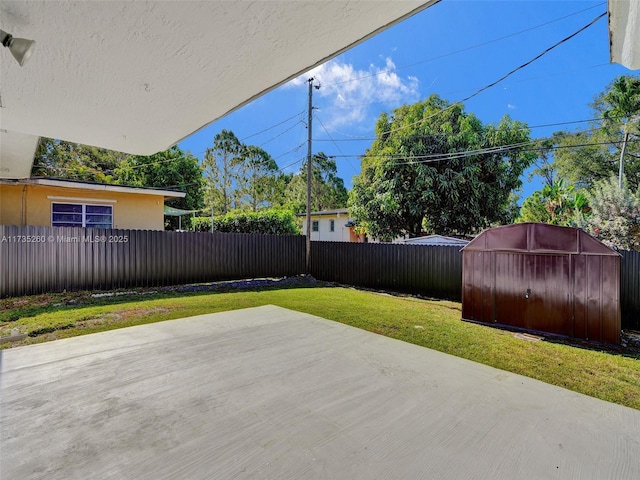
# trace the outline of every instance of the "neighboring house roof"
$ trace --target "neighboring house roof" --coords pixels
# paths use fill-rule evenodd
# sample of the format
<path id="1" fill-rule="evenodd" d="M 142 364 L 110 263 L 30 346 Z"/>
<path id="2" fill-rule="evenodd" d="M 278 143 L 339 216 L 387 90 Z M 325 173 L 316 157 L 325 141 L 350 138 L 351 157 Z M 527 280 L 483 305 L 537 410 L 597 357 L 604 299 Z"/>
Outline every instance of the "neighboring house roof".
<path id="1" fill-rule="evenodd" d="M 465 246 L 470 242 L 467 240 L 451 237 L 440 235 L 429 235 L 427 236 L 419 237 L 401 240 L 399 243 L 407 244 L 426 245 L 460 246 Z"/>
<path id="2" fill-rule="evenodd" d="M 311 212 L 311 216 L 325 216 L 344 215 L 348 215 L 348 209 L 344 208 L 340 209 L 326 210 L 321 211 Z M 306 216 L 306 211 L 305 213 L 298 214 L 296 215 L 301 217 Z"/>
<path id="3" fill-rule="evenodd" d="M 127 186 L 123 185 L 103 184 L 92 182 L 87 182 L 71 180 L 64 180 L 48 178 L 30 178 L 16 180 L 0 179 L 0 184 L 11 185 L 36 185 L 74 189 L 95 190 L 100 191 L 126 193 L 145 195 L 161 195 L 167 198 L 184 198 L 187 193 L 176 191 L 156 188 Z"/>
<path id="4" fill-rule="evenodd" d="M 168 148 L 201 128 L 387 28 L 433 4 L 436 0 L 375 1 L 363 0 L 320 1 L 316 0 L 278 1 L 114 1 L 92 2 L 84 0 L 44 1 L 1 0 L 2 30 L 15 36 L 37 41 L 35 52 L 23 68 L 15 62 L 6 48 L 1 48 L 2 124 L 0 131 L 0 178 L 28 177 L 39 135 L 140 155 L 149 155 Z"/>

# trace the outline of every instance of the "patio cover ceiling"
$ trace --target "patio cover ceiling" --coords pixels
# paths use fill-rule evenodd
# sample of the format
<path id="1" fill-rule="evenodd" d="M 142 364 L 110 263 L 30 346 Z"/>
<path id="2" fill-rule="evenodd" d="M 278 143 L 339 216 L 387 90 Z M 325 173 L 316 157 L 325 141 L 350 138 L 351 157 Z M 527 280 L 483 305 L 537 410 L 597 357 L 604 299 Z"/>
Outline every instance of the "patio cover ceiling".
<path id="1" fill-rule="evenodd" d="M 630 69 L 635 70 L 640 69 L 640 2 L 637 0 L 608 0 L 609 22 L 610 50 L 611 63 L 618 63 Z"/>
<path id="2" fill-rule="evenodd" d="M 113 1 L 3 0 L 0 4 L 1 29 L 18 37 L 37 40 L 35 53 L 24 67 L 19 67 L 6 48 L 1 48 L 0 119 L 0 178 L 23 178 L 29 176 L 39 135 L 136 154 L 148 155 L 163 150 L 206 125 L 393 24 L 433 4 L 439 0 L 350 0 L 328 1 L 309 0 L 265 1 Z"/>

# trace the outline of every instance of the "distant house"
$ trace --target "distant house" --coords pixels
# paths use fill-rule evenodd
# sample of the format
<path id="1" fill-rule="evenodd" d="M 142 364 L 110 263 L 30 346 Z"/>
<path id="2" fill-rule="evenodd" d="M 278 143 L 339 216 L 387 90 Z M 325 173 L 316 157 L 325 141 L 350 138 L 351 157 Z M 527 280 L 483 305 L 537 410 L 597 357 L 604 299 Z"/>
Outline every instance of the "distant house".
<path id="1" fill-rule="evenodd" d="M 183 198 L 186 193 L 160 189 L 134 187 L 42 178 L 29 178 L 16 180 L 0 179 L 0 225 L 64 226 L 130 229 L 164 230 L 164 203 L 166 199 Z"/>
<path id="2" fill-rule="evenodd" d="M 323 211 L 311 212 L 311 241 L 364 242 L 364 235 L 358 235 L 354 232 L 355 224 L 352 218 L 349 217 L 348 211 L 345 207 L 344 209 L 324 210 Z M 302 228 L 303 235 L 306 235 L 307 226 L 305 221 L 306 213 L 297 215 L 302 218 L 303 223 Z"/>
<path id="3" fill-rule="evenodd" d="M 426 245 L 449 246 L 457 246 L 462 248 L 468 244 L 469 240 L 462 239 L 440 235 L 430 235 L 419 237 L 399 240 L 397 243 L 412 245 Z"/>

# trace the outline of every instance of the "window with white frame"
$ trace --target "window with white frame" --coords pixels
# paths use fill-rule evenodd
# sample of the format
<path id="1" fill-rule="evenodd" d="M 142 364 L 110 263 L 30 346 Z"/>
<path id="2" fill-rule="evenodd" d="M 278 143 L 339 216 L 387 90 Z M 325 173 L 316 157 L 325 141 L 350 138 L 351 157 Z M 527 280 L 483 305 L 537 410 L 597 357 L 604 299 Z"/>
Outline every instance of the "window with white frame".
<path id="1" fill-rule="evenodd" d="M 109 205 L 96 205 L 73 203 L 52 203 L 51 226 L 70 227 L 105 228 L 108 229 L 113 228 L 113 206 Z"/>
<path id="2" fill-rule="evenodd" d="M 312 224 L 312 232 L 318 232 L 319 230 L 319 221 L 313 221 Z"/>
<path id="3" fill-rule="evenodd" d="M 330 220 L 330 232 L 334 232 L 335 230 L 335 220 Z"/>

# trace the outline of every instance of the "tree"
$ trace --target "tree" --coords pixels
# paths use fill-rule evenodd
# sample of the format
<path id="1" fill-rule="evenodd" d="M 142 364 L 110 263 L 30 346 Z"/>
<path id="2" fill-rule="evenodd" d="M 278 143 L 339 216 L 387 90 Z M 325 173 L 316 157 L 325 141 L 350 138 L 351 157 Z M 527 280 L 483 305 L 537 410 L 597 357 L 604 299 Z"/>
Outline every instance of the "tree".
<path id="1" fill-rule="evenodd" d="M 598 105 L 602 109 L 602 117 L 605 121 L 604 126 L 607 130 L 622 134 L 622 140 L 620 149 L 619 170 L 619 182 L 618 186 L 622 189 L 625 155 L 630 135 L 640 133 L 638 127 L 640 124 L 640 78 L 621 76 L 615 79 L 610 85 L 607 92 L 602 95 L 599 100 Z"/>
<path id="2" fill-rule="evenodd" d="M 551 185 L 545 185 L 542 189 L 535 192 L 523 202 L 520 215 L 516 220 L 517 223 L 528 222 L 536 222 L 564 226 L 578 226 L 577 214 L 587 214 L 589 210 L 588 202 L 584 194 L 576 191 L 572 185 L 566 187 L 562 179 Z"/>
<path id="3" fill-rule="evenodd" d="M 38 177 L 52 177 L 56 178 L 104 183 L 112 183 L 116 181 L 115 170 L 119 164 L 129 156 L 123 153 L 76 143 L 42 137 L 38 145 L 31 174 Z"/>
<path id="4" fill-rule="evenodd" d="M 590 132 L 558 132 L 554 133 L 554 165 L 558 171 L 558 176 L 579 189 L 588 189 L 598 181 L 609 177 L 616 169 L 616 161 L 609 151 L 608 140 L 602 131 L 595 130 Z"/>
<path id="5" fill-rule="evenodd" d="M 337 168 L 335 160 L 324 153 L 320 152 L 312 157 L 311 204 L 312 211 L 318 211 L 346 207 L 348 199 L 348 193 L 344 185 L 344 180 L 337 175 Z M 306 213 L 307 173 L 307 162 L 303 161 L 299 174 L 290 179 L 288 187 L 287 206 L 297 213 Z"/>
<path id="6" fill-rule="evenodd" d="M 170 206 L 186 210 L 198 210 L 204 207 L 204 183 L 202 171 L 197 158 L 190 153 L 182 151 L 179 147 L 175 146 L 168 150 L 149 156 L 131 156 L 120 164 L 116 170 L 116 174 L 119 184 L 136 186 L 165 188 L 182 190 L 186 192 L 186 197 L 179 199 L 173 199 L 169 201 Z M 178 217 L 168 217 L 166 224 L 167 229 L 178 229 Z M 183 228 L 188 228 L 190 224 L 190 219 L 185 217 L 182 221 Z"/>
<path id="7" fill-rule="evenodd" d="M 358 223 L 361 231 L 366 231 L 370 236 L 387 240 L 403 235 L 419 236 L 424 231 L 441 234 L 469 234 L 503 219 L 510 202 L 510 193 L 521 185 L 520 176 L 536 155 L 521 151 L 511 146 L 529 141 L 529 130 L 525 125 L 506 116 L 496 125 L 483 125 L 475 115 L 465 112 L 462 105 L 450 103 L 433 94 L 427 100 L 397 109 L 390 115 L 383 113 L 376 123 L 376 139 L 362 160 L 362 172 L 356 177 L 349 201 L 350 211 Z"/>
<path id="8" fill-rule="evenodd" d="M 553 163 L 560 177 L 579 188 L 591 188 L 595 183 L 608 178 L 613 174 L 619 174 L 622 158 L 624 162 L 624 170 L 631 189 L 636 189 L 640 183 L 640 134 L 638 127 L 640 120 L 640 77 L 621 76 L 616 79 L 599 94 L 591 105 L 598 120 L 592 122 L 590 130 L 579 132 L 556 132 L 550 140 L 553 153 Z"/>
<path id="9" fill-rule="evenodd" d="M 206 199 L 207 207 L 218 213 L 225 214 L 238 206 L 237 184 L 242 177 L 241 171 L 243 146 L 233 132 L 227 130 L 223 130 L 213 138 L 213 146 L 205 151 L 203 163 L 207 179 L 207 190 Z"/>
<path id="10" fill-rule="evenodd" d="M 543 177 L 544 185 L 553 186 L 558 176 L 558 168 L 553 159 L 553 151 L 559 140 L 564 134 L 564 132 L 555 132 L 551 138 L 544 138 L 538 141 L 538 157 L 534 162 L 535 169 L 534 167 L 529 174 L 529 182 L 536 176 Z"/>
<path id="11" fill-rule="evenodd" d="M 591 210 L 591 214 L 582 219 L 582 228 L 612 248 L 627 250 L 640 250 L 640 188 L 634 195 L 625 178 L 621 189 L 618 185 L 618 178 L 613 174 L 610 178 L 602 180 L 596 183 L 591 191 L 586 194 Z"/>
<path id="12" fill-rule="evenodd" d="M 271 206 L 274 199 L 277 195 L 278 188 L 277 181 L 278 167 L 276 162 L 266 151 L 259 147 L 255 146 L 243 146 L 241 154 L 242 161 L 241 168 L 242 175 L 238 182 L 238 195 L 242 204 L 247 206 L 252 212 L 256 212 L 260 208 L 267 208 Z"/>

